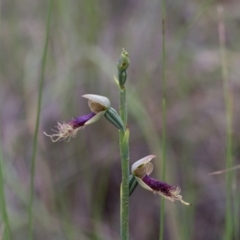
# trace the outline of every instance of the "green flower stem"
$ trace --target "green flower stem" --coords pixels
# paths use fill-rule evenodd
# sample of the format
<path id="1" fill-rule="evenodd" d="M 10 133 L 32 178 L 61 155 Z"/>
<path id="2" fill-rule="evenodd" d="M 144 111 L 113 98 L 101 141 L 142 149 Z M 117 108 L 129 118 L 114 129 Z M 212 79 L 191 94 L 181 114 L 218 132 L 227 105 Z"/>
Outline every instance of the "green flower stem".
<path id="1" fill-rule="evenodd" d="M 33 150 L 31 162 L 30 184 L 30 194 L 29 198 L 28 215 L 28 238 L 29 240 L 33 239 L 33 216 L 32 211 L 33 207 L 34 191 L 35 169 L 36 158 L 38 142 L 38 137 L 39 127 L 41 108 L 42 102 L 42 98 L 43 86 L 45 69 L 47 57 L 47 49 L 49 38 L 50 26 L 50 22 L 52 10 L 53 0 L 49 0 L 48 13 L 45 33 L 46 35 L 44 45 L 43 54 L 41 64 L 40 78 L 39 87 L 38 99 L 37 108 L 37 112 L 35 128 L 33 144 Z"/>
<path id="2" fill-rule="evenodd" d="M 123 131 L 119 131 L 119 135 L 120 153 L 122 170 L 122 174 L 121 195 L 121 221 L 120 225 L 121 237 L 122 240 L 128 240 L 129 238 L 129 143 L 128 145 L 129 131 L 127 130 Z M 120 115 L 123 121 L 124 125 L 125 127 L 127 123 L 127 112 L 126 93 L 126 89 L 121 87 L 120 92 Z"/>
<path id="3" fill-rule="evenodd" d="M 127 126 L 127 108 L 126 93 L 126 89 L 124 85 L 127 79 L 127 75 L 126 71 L 128 67 L 130 62 L 128 57 L 128 53 L 123 49 L 120 59 L 117 66 L 118 68 L 118 77 L 120 101 L 119 112 L 120 110 L 120 116 L 123 122 L 124 130 L 119 131 L 119 138 L 120 152 L 122 172 L 122 180 L 120 194 L 121 199 L 120 200 L 120 214 L 121 218 L 120 221 L 120 230 L 121 240 L 129 240 L 129 131 L 126 126 Z"/>

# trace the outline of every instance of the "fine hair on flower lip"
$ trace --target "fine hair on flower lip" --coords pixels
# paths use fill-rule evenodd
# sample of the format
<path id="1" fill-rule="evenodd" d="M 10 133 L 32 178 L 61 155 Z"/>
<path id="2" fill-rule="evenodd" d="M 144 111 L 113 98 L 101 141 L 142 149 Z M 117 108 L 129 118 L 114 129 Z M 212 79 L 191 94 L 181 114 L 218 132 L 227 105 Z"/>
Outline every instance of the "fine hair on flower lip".
<path id="1" fill-rule="evenodd" d="M 73 119 L 67 122 L 59 123 L 58 121 L 56 128 L 57 129 L 53 129 L 54 134 L 47 134 L 45 131 L 44 134 L 49 137 L 50 137 L 53 142 L 61 141 L 65 140 L 69 141 L 72 137 L 75 137 L 78 131 L 88 124 L 88 122 L 99 117 L 94 113 L 89 113 L 91 114 L 84 115 Z"/>

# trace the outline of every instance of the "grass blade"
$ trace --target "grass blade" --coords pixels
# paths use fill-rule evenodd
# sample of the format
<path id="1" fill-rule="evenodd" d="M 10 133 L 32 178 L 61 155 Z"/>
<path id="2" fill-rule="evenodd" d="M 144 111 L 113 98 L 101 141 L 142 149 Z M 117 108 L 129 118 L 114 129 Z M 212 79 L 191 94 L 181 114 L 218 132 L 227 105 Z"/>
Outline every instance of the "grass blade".
<path id="1" fill-rule="evenodd" d="M 162 170 L 161 177 L 162 181 L 165 181 L 166 175 L 166 57 L 165 36 L 165 22 L 166 18 L 165 7 L 165 0 L 162 0 L 162 164 L 161 168 Z M 165 200 L 164 198 L 161 198 L 160 209 L 160 230 L 159 239 L 162 240 L 164 239 L 164 228 Z"/>
<path id="2" fill-rule="evenodd" d="M 51 16 L 52 10 L 53 0 L 49 0 L 48 12 L 47 16 L 46 31 L 45 30 L 46 35 L 45 39 L 43 52 L 41 64 L 40 75 L 40 79 L 38 93 L 37 113 L 36 120 L 34 136 L 33 145 L 33 151 L 31 160 L 30 185 L 29 208 L 28 206 L 28 238 L 29 240 L 33 239 L 33 218 L 32 209 L 33 205 L 34 189 L 35 169 L 36 157 L 37 149 L 38 145 L 37 144 L 39 128 L 39 124 L 41 111 L 42 97 L 44 79 L 45 69 L 47 57 L 47 48 L 49 39 L 50 25 Z"/>

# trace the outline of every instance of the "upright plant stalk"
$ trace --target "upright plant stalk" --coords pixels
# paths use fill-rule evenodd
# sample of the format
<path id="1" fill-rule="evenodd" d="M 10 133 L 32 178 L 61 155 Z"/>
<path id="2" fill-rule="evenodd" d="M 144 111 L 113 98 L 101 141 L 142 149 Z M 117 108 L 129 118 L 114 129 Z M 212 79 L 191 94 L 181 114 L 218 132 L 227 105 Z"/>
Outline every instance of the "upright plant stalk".
<path id="1" fill-rule="evenodd" d="M 233 116 L 232 107 L 232 98 L 231 91 L 229 87 L 228 73 L 227 66 L 225 48 L 226 50 L 225 43 L 225 26 L 223 20 L 223 9 L 220 5 L 218 9 L 219 20 L 218 31 L 219 35 L 219 39 L 220 53 L 222 69 L 223 87 L 223 91 L 226 109 L 226 133 L 227 137 L 226 146 L 226 169 L 230 168 L 233 166 L 232 131 L 232 114 Z M 226 194 L 227 192 L 226 201 L 226 207 L 225 232 L 224 239 L 228 240 L 233 238 L 233 215 L 231 197 L 234 171 L 226 171 Z"/>
<path id="2" fill-rule="evenodd" d="M 124 85 L 126 81 L 127 77 L 126 69 L 129 65 L 128 53 L 123 49 L 120 59 L 118 63 L 118 81 L 119 85 L 120 105 L 120 116 L 124 124 L 125 130 L 123 131 L 119 131 L 119 138 L 120 152 L 122 171 L 122 180 L 120 192 L 121 194 L 120 213 L 121 217 L 120 222 L 120 228 L 121 240 L 129 240 L 129 131 L 126 126 L 127 126 L 127 108 L 126 93 L 126 89 Z"/>
<path id="3" fill-rule="evenodd" d="M 41 64 L 40 76 L 39 89 L 38 95 L 37 112 L 35 128 L 34 135 L 33 147 L 33 151 L 31 160 L 30 185 L 30 191 L 28 213 L 28 238 L 29 240 L 33 239 L 33 220 L 32 211 L 33 203 L 34 191 L 35 165 L 36 161 L 37 145 L 39 126 L 40 116 L 41 111 L 42 99 L 43 86 L 45 69 L 47 56 L 47 48 L 49 39 L 50 23 L 51 16 L 52 10 L 53 0 L 49 0 L 48 12 L 47 16 L 46 29 L 46 35 L 44 45 L 43 54 Z"/>
<path id="4" fill-rule="evenodd" d="M 164 182 L 165 181 L 166 169 L 166 59 L 165 38 L 165 18 L 166 20 L 165 13 L 165 0 L 162 0 L 162 97 L 162 147 L 162 151 L 161 178 Z M 164 236 L 164 224 L 165 206 L 165 202 L 164 198 L 161 198 L 160 209 L 160 229 L 159 240 L 163 240 Z"/>
<path id="5" fill-rule="evenodd" d="M 3 169 L 2 158 L 1 141 L 0 144 L 0 205 L 1 203 L 0 208 L 2 217 L 4 224 L 4 228 L 3 239 L 9 240 L 12 239 L 11 229 L 10 226 L 7 210 L 5 195 L 4 188 L 4 180 Z"/>
<path id="6" fill-rule="evenodd" d="M 5 196 L 4 185 L 3 165 L 2 161 L 2 157 L 1 140 L 0 142 L 0 209 L 2 217 L 3 223 L 4 221 L 3 239 L 7 239 L 8 240 L 12 239 L 12 236 L 10 226 L 7 209 Z M 2 1 L 0 0 L 0 29 L 1 27 L 1 13 Z M 1 136 L 1 131 L 0 134 Z M 0 237 L 1 239 L 1 235 Z"/>

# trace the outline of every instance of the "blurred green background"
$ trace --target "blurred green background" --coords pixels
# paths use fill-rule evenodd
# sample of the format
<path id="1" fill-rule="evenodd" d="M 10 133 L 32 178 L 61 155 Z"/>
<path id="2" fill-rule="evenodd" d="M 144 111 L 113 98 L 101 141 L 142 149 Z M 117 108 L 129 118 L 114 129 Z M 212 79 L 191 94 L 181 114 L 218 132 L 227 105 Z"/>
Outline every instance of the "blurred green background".
<path id="1" fill-rule="evenodd" d="M 117 75 L 116 64 L 123 47 L 129 52 L 131 64 L 128 70 L 128 81 L 126 85 L 128 91 L 131 164 L 137 160 L 150 154 L 158 155 L 153 161 L 155 168 L 152 176 L 161 180 L 162 92 L 162 34 L 161 1 L 126 0 L 122 1 L 66 0 L 54 0 L 52 12 L 45 74 L 36 163 L 33 214 L 34 240 L 89 240 L 119 240 L 119 189 L 121 178 L 121 169 L 119 156 L 118 131 L 104 118 L 80 131 L 75 139 L 68 142 L 53 143 L 43 135 L 43 131 L 50 132 L 57 122 L 67 121 L 72 118 L 89 112 L 86 99 L 81 98 L 82 94 L 90 93 L 108 96 L 113 107 L 118 109 L 118 90 L 112 76 Z M 239 164 L 240 148 L 240 51 L 240 2 L 236 0 L 214 1 L 166 0 L 166 49 L 167 149 L 167 182 L 181 187 L 184 200 L 191 202 L 193 206 L 187 207 L 179 203 L 166 202 L 165 227 L 164 240 L 214 240 L 223 239 L 226 219 L 226 200 L 228 195 L 231 202 L 232 237 L 227 239 L 239 239 L 239 171 L 231 172 L 232 182 L 227 194 L 226 174 L 210 176 L 210 172 L 226 168 L 226 155 L 227 137 L 226 118 L 227 114 L 225 105 L 218 33 L 219 20 L 217 8 L 220 4 L 225 8 L 222 16 L 226 30 L 226 66 L 228 70 L 229 93 L 233 101 L 233 120 L 231 126 L 233 130 L 232 158 L 234 166 Z M 48 4 L 47 0 L 1 0 L 0 53 L 0 122 L 2 158 L 6 202 L 13 240 L 26 240 L 28 235 L 28 210 L 30 171 L 36 117 L 42 54 L 44 46 Z M 138 187 L 130 198 L 130 239 L 141 240 L 158 240 L 159 230 L 160 197 Z"/>

